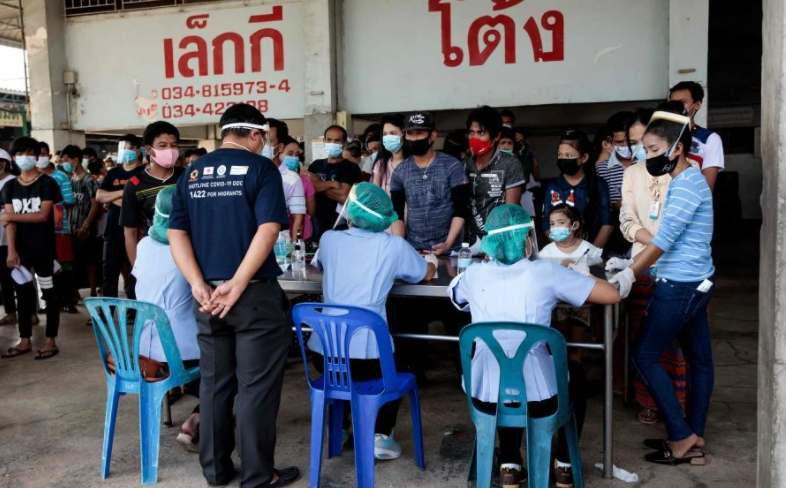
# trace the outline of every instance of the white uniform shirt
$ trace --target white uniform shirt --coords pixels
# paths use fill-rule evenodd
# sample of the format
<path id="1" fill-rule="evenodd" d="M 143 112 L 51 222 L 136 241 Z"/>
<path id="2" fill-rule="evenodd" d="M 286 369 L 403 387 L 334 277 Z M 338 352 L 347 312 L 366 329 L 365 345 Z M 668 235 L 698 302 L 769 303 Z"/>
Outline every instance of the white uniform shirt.
<path id="1" fill-rule="evenodd" d="M 319 267 L 324 270 L 323 281 L 324 303 L 348 305 L 366 308 L 377 313 L 387 322 L 385 306 L 388 295 L 396 279 L 400 279 L 410 283 L 418 283 L 426 277 L 427 263 L 405 239 L 382 232 L 377 233 L 357 228 L 351 228 L 345 231 L 328 231 L 321 238 L 319 251 L 315 259 Z M 350 359 L 371 359 L 379 357 L 376 341 L 370 330 L 364 329 L 355 334 L 350 345 Z M 321 341 L 313 334 L 308 343 L 309 350 L 322 354 Z"/>
<path id="2" fill-rule="evenodd" d="M 602 249 L 598 248 L 583 239 L 578 248 L 571 253 L 565 253 L 553 242 L 544 247 L 538 254 L 538 259 L 550 259 L 560 264 L 565 260 L 576 262 L 586 254 L 586 261 L 588 266 L 596 266 L 602 262 Z"/>
<path id="3" fill-rule="evenodd" d="M 472 322 L 486 322 L 513 321 L 550 326 L 552 311 L 561 300 L 577 307 L 585 303 L 595 284 L 594 280 L 561 266 L 551 260 L 531 261 L 524 259 L 510 266 L 491 261 L 473 265 L 452 281 L 448 291 L 452 301 L 459 310 L 472 312 Z M 544 342 L 542 342 L 532 348 L 524 363 L 523 370 L 528 402 L 545 400 L 558 394 L 554 364 Z M 492 352 L 486 344 L 478 341 L 472 362 L 471 375 L 472 397 L 484 402 L 496 403 L 499 397 L 500 368 Z M 524 338 L 523 333 L 518 331 L 496 332 L 495 337 L 507 355 L 513 358 Z"/>
<path id="4" fill-rule="evenodd" d="M 167 314 L 181 357 L 184 361 L 199 359 L 200 354 L 197 339 L 197 325 L 193 308 L 193 300 L 190 286 L 174 262 L 169 246 L 158 242 L 149 237 L 145 237 L 139 243 L 137 249 L 137 258 L 132 273 L 137 278 L 136 295 L 138 300 L 152 303 L 162 308 Z M 157 329 L 150 320 L 142 330 L 140 341 L 140 354 L 158 361 L 166 361 L 159 337 Z"/>
<path id="5" fill-rule="evenodd" d="M 306 201 L 304 191 L 303 183 L 298 173 L 289 170 L 285 164 L 282 164 L 278 167 L 282 177 L 282 181 L 287 208 L 290 214 L 306 214 Z"/>

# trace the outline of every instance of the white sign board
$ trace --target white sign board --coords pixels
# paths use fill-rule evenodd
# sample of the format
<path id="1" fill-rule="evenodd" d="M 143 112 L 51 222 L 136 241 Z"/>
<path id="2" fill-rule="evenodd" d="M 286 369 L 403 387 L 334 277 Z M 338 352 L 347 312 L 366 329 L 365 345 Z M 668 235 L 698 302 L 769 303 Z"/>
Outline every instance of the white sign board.
<path id="1" fill-rule="evenodd" d="M 499 107 L 524 105 L 662 99 L 668 95 L 669 0 L 344 0 L 342 107 L 355 114 L 413 110 L 461 109 L 486 104 Z"/>
<path id="2" fill-rule="evenodd" d="M 247 6 L 240 4 L 205 4 L 200 8 L 191 8 L 184 12 L 155 10 L 119 16 L 93 16 L 69 19 L 66 23 L 66 51 L 70 69 L 79 73 L 78 97 L 72 123 L 76 130 L 121 129 L 143 126 L 155 120 L 166 120 L 178 125 L 216 124 L 228 106 L 243 102 L 255 105 L 263 112 L 282 119 L 302 117 L 304 108 L 302 3 L 297 2 Z"/>

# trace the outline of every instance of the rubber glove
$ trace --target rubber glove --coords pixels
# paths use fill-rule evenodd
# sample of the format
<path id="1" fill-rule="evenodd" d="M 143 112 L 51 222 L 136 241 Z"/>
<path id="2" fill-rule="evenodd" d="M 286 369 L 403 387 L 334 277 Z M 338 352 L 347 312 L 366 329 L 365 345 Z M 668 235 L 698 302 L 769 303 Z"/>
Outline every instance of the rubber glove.
<path id="1" fill-rule="evenodd" d="M 436 270 L 439 268 L 438 259 L 436 255 L 432 253 L 430 253 L 425 255 L 424 254 L 424 258 L 427 263 L 432 264 L 433 264 Z M 435 270 L 434 279 L 438 278 L 438 274 Z"/>
<path id="2" fill-rule="evenodd" d="M 609 272 L 617 270 L 623 270 L 629 267 L 633 264 L 633 259 L 628 259 L 612 257 L 607 261 L 605 269 Z"/>
<path id="3" fill-rule="evenodd" d="M 619 290 L 621 298 L 624 299 L 628 297 L 631 291 L 633 284 L 635 281 L 635 276 L 631 268 L 625 268 L 624 270 L 614 275 L 609 281 L 609 283 L 618 285 Z"/>

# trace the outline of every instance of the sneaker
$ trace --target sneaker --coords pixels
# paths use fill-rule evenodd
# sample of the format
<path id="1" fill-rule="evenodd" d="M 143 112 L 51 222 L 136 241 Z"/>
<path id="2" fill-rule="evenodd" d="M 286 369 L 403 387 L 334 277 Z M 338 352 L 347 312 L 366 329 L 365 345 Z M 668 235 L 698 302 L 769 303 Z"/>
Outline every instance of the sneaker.
<path id="1" fill-rule="evenodd" d="M 383 460 L 390 460 L 399 458 L 402 452 L 401 447 L 397 444 L 393 438 L 393 433 L 389 436 L 381 434 L 375 434 L 374 441 L 374 454 L 376 459 Z"/>
<path id="2" fill-rule="evenodd" d="M 520 488 L 527 478 L 526 471 L 521 469 L 520 465 L 515 465 L 505 464 L 500 469 L 500 483 L 503 488 Z"/>
<path id="3" fill-rule="evenodd" d="M 574 488 L 574 483 L 573 476 L 571 467 L 564 467 L 566 466 L 558 467 L 555 464 L 555 480 L 557 488 Z"/>

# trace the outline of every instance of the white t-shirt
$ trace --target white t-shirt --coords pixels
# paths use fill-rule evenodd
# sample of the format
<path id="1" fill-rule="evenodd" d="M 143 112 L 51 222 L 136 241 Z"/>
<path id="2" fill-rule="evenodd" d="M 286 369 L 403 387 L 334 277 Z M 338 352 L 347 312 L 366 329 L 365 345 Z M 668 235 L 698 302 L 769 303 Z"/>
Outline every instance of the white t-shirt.
<path id="1" fill-rule="evenodd" d="M 698 126 L 692 135 L 692 145 L 688 155 L 688 159 L 691 164 L 701 170 L 713 167 L 719 168 L 719 171 L 723 171 L 725 166 L 722 140 L 717 133 L 709 129 Z"/>
<path id="2" fill-rule="evenodd" d="M 0 226 L 0 246 L 8 246 L 7 236 L 6 235 L 4 226 Z M 7 182 L 16 178 L 15 176 L 9 174 L 4 178 L 0 182 L 0 192 Z M 0 205 L 0 213 L 4 212 L 4 206 Z"/>
<path id="3" fill-rule="evenodd" d="M 575 263 L 586 253 L 588 266 L 596 266 L 602 262 L 602 249 L 596 247 L 588 242 L 583 240 L 579 246 L 571 253 L 565 253 L 553 242 L 544 247 L 538 254 L 538 259 L 550 259 L 556 261 L 558 264 L 565 260 L 570 260 Z"/>
<path id="4" fill-rule="evenodd" d="M 303 183 L 298 173 L 289 170 L 285 164 L 280 164 L 279 169 L 282 176 L 282 181 L 287 208 L 290 214 L 306 214 L 306 199 L 305 199 Z"/>

